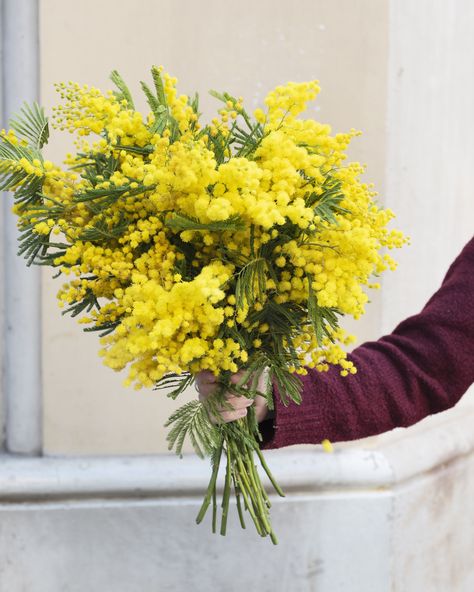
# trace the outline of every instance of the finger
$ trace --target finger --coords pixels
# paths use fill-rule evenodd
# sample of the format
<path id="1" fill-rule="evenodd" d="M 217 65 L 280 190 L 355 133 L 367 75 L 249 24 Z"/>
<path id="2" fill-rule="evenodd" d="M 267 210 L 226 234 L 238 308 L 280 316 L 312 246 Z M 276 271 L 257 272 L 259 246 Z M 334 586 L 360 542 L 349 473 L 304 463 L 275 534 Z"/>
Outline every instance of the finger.
<path id="1" fill-rule="evenodd" d="M 239 397 L 231 395 L 226 398 L 226 402 L 233 407 L 234 410 L 247 408 L 253 404 L 253 400 L 245 397 Z M 223 407 L 222 411 L 230 409 Z"/>
<path id="2" fill-rule="evenodd" d="M 241 370 L 236 373 L 231 375 L 230 380 L 233 384 L 236 384 L 241 380 L 245 373 L 243 370 Z"/>
<path id="3" fill-rule="evenodd" d="M 233 411 L 224 411 L 220 414 L 222 419 L 225 423 L 229 423 L 230 422 L 235 421 L 244 417 L 247 415 L 247 408 L 242 409 Z"/>
<path id="4" fill-rule="evenodd" d="M 269 410 L 267 400 L 263 397 L 258 394 L 255 398 L 255 412 L 257 420 L 259 423 L 265 419 L 267 415 Z"/>
<path id="5" fill-rule="evenodd" d="M 196 389 L 198 393 L 198 396 L 200 401 L 204 401 L 205 400 L 215 392 L 215 386 L 214 386 L 207 384 L 201 385 L 203 386 L 196 385 Z"/>
<path id="6" fill-rule="evenodd" d="M 201 401 L 205 399 L 216 390 L 217 386 L 217 379 L 213 373 L 209 371 L 201 371 L 196 375 L 195 382 L 195 388 L 199 394 L 199 398 Z"/>
<path id="7" fill-rule="evenodd" d="M 207 383 L 200 383 L 196 382 L 195 384 L 195 388 L 197 392 L 205 397 L 209 396 L 211 394 L 216 391 L 217 387 L 214 385 Z"/>
<path id="8" fill-rule="evenodd" d="M 258 384 L 257 387 L 260 392 L 265 393 L 267 390 L 268 385 L 269 387 L 269 379 L 270 381 L 269 370 L 267 366 L 260 375 L 258 380 Z"/>
<path id="9" fill-rule="evenodd" d="M 217 382 L 217 378 L 211 371 L 207 370 L 204 370 L 199 372 L 196 376 L 196 381 L 199 385 L 210 384 L 216 384 Z"/>
<path id="10" fill-rule="evenodd" d="M 247 409 L 249 407 L 253 404 L 253 400 L 247 399 L 243 397 L 236 397 L 230 396 L 226 401 L 229 405 L 223 405 L 219 406 L 216 410 L 219 414 L 230 412 L 231 413 L 234 411 L 239 411 L 243 409 Z"/>
<path id="11" fill-rule="evenodd" d="M 218 416 L 212 415 L 214 414 L 209 414 L 209 418 L 212 424 L 217 425 L 215 424 L 228 423 L 242 418 L 247 415 L 247 408 L 245 408 L 240 410 L 226 411 L 219 412 Z"/>

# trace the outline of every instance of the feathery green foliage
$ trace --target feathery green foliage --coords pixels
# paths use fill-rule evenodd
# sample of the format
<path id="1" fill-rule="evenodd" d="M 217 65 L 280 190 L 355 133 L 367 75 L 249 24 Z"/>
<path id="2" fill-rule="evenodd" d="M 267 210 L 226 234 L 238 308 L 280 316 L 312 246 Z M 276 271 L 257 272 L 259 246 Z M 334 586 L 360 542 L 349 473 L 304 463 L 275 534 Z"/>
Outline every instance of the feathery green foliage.
<path id="1" fill-rule="evenodd" d="M 154 93 L 145 82 L 141 81 L 141 86 L 151 110 L 155 117 L 155 121 L 151 128 L 152 133 L 162 134 L 165 129 L 169 129 L 170 133 L 170 141 L 174 142 L 180 135 L 179 127 L 177 122 L 172 115 L 169 108 L 164 90 L 164 86 L 159 68 L 152 67 L 152 76 L 154 87 Z"/>
<path id="2" fill-rule="evenodd" d="M 177 411 L 172 414 L 166 422 L 165 427 L 173 426 L 170 430 L 167 437 L 170 450 L 174 448 L 177 454 L 181 456 L 185 438 L 188 436 L 196 453 L 202 458 L 213 451 L 220 441 L 218 430 L 210 423 L 205 407 L 200 401 L 193 400 L 180 407 Z"/>
<path id="3" fill-rule="evenodd" d="M 267 261 L 263 258 L 257 258 L 250 261 L 242 267 L 238 274 L 237 279 L 235 292 L 237 304 L 237 308 L 242 309 L 246 305 L 250 306 L 265 294 L 267 276 L 266 272 L 267 268 Z"/>
<path id="4" fill-rule="evenodd" d="M 123 219 L 114 225 L 107 216 L 104 216 L 95 222 L 94 225 L 85 228 L 80 235 L 80 239 L 84 241 L 104 243 L 108 241 L 114 241 L 121 237 L 128 227 L 129 222 Z"/>
<path id="5" fill-rule="evenodd" d="M 41 153 L 35 148 L 14 144 L 6 137 L 0 137 L 0 191 L 7 191 L 15 190 L 15 200 L 20 203 L 24 202 L 39 201 L 38 196 L 39 191 L 42 185 L 42 178 L 35 175 L 27 173 L 23 168 L 18 166 L 19 161 L 24 158 L 31 163 L 36 159 L 41 160 Z"/>
<path id="6" fill-rule="evenodd" d="M 25 140 L 32 149 L 39 150 L 46 144 L 49 138 L 49 126 L 47 117 L 45 116 L 43 108 L 34 101 L 31 106 L 25 102 L 21 109 L 20 114 L 10 120 L 10 126 L 17 134 L 20 139 Z"/>
<path id="7" fill-rule="evenodd" d="M 309 193 L 305 200 L 306 206 L 309 207 L 313 206 L 315 212 L 322 220 L 333 224 L 337 224 L 337 220 L 335 214 L 349 213 L 348 210 L 340 206 L 340 202 L 344 200 L 344 195 L 342 191 L 340 182 L 328 176 L 322 187 L 322 192 L 318 194 L 314 192 Z"/>
<path id="8" fill-rule="evenodd" d="M 173 213 L 165 219 L 165 225 L 177 231 L 191 230 L 192 231 L 214 231 L 218 232 L 233 231 L 245 228 L 243 221 L 238 215 L 234 216 L 222 221 L 215 221 L 207 223 L 203 223 L 194 218 L 180 214 Z"/>
<path id="9" fill-rule="evenodd" d="M 336 329 L 338 326 L 338 321 L 337 314 L 341 313 L 335 308 L 320 307 L 317 302 L 317 298 L 312 287 L 312 278 L 308 275 L 308 288 L 309 292 L 308 299 L 308 317 L 309 317 L 319 345 L 322 345 L 323 338 L 326 337 L 332 339 L 330 329 Z"/>
<path id="10" fill-rule="evenodd" d="M 73 317 L 77 316 L 83 312 L 89 312 L 95 308 L 100 310 L 100 305 L 97 299 L 92 290 L 88 289 L 85 295 L 81 301 L 75 303 L 66 309 L 62 311 L 62 315 L 69 314 Z"/>
<path id="11" fill-rule="evenodd" d="M 262 125 L 256 121 L 252 122 L 246 110 L 240 107 L 238 111 L 247 127 L 247 129 L 245 129 L 235 121 L 233 124 L 228 138 L 221 137 L 222 146 L 220 152 L 224 152 L 224 149 L 230 145 L 235 149 L 235 156 L 242 157 L 249 157 L 255 152 L 264 136 L 264 130 Z M 226 92 L 220 93 L 214 90 L 208 92 L 214 97 L 224 103 L 232 102 L 235 107 L 239 103 L 238 99 Z"/>
<path id="12" fill-rule="evenodd" d="M 172 389 L 167 395 L 170 398 L 175 399 L 194 383 L 194 376 L 186 371 L 181 374 L 171 373 L 166 374 L 155 386 L 155 390 Z"/>
<path id="13" fill-rule="evenodd" d="M 123 79 L 116 69 L 111 72 L 110 79 L 115 85 L 119 91 L 114 93 L 114 94 L 118 101 L 125 100 L 127 104 L 130 109 L 135 109 L 135 108 L 131 93 Z"/>

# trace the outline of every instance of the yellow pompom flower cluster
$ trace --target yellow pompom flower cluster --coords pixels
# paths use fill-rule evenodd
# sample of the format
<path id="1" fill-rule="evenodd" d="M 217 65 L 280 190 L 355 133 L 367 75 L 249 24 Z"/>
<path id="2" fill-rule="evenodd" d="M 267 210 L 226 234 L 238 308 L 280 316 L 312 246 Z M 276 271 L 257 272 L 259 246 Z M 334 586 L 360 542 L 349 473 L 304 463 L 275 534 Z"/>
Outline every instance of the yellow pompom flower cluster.
<path id="1" fill-rule="evenodd" d="M 216 335 L 224 320 L 225 312 L 220 304 L 226 296 L 223 286 L 231 279 L 233 268 L 218 262 L 213 262 L 205 267 L 193 280 L 187 282 L 177 281 L 168 290 L 156 279 L 136 278 L 128 288 L 116 291 L 117 301 L 127 314 L 113 334 L 102 339 L 106 347 L 102 352 L 109 366 L 120 370 L 130 363 L 129 383 L 134 382 L 151 387 L 167 372 L 181 373 L 185 369 L 196 371 L 205 367 L 218 373 L 223 370 L 237 372 L 238 364 L 244 356 L 239 344 L 232 339 L 217 339 Z"/>
<path id="2" fill-rule="evenodd" d="M 18 149 L 29 144 L 12 131 L 0 133 L 0 140 L 12 154 L 7 166 L 19 176 L 10 189 L 34 188 L 33 179 L 39 180 L 35 197 L 15 204 L 20 228 L 29 235 L 28 252 L 32 262 L 50 263 L 69 279 L 58 292 L 59 302 L 90 329 L 102 331 L 103 361 L 115 370 L 129 369 L 128 385 L 152 387 L 170 372 L 178 374 L 208 369 L 217 374 L 231 372 L 255 360 L 303 375 L 310 366 L 324 372 L 330 364 L 340 364 L 343 376 L 357 371 L 345 358 L 348 339 L 338 325 L 338 315 L 362 316 L 368 299 L 367 290 L 378 286 L 371 278 L 396 265 L 385 251 L 406 243 L 403 233 L 386 228 L 394 214 L 376 205 L 373 188 L 360 180 L 364 169 L 359 163 L 345 163 L 345 150 L 357 131 L 333 135 L 329 125 L 299 117 L 320 92 L 319 82 L 289 83 L 272 90 L 265 99 L 265 109 L 257 109 L 252 117 L 244 108 L 243 98 L 212 92 L 224 104 L 210 124 L 200 125 L 198 100 L 176 92 L 176 79 L 156 67 L 152 70 L 153 88 L 141 83 L 151 110 L 145 115 L 136 110 L 127 87 L 116 72 L 111 76 L 118 90 L 105 92 L 72 82 L 56 86 L 63 101 L 55 110 L 55 127 L 76 134 L 77 153 L 66 156 L 66 170 L 42 158 L 39 150 Z"/>
<path id="3" fill-rule="evenodd" d="M 59 304 L 88 330 L 100 333 L 104 364 L 117 371 L 128 370 L 126 385 L 165 388 L 173 398 L 194 382 L 194 374 L 206 369 L 218 376 L 220 388 L 204 402 L 190 401 L 170 416 L 169 444 L 180 453 L 187 434 L 197 452 L 213 455 L 213 473 L 197 522 L 202 520 L 211 501 L 216 515 L 216 478 L 222 453 L 227 463 L 222 509 L 221 534 L 225 534 L 231 484 L 243 499 L 260 535 L 276 538 L 269 521 L 267 497 L 254 466 L 253 450 L 260 458 L 258 425 L 251 406 L 245 419 L 215 427 L 208 420 L 219 415 L 228 390 L 251 399 L 257 395 L 262 373 L 268 371 L 270 384 L 275 383 L 283 402 L 301 402 L 301 376 L 313 368 L 322 373 L 337 364 L 343 377 L 358 372 L 345 353 L 353 339 L 339 325 L 345 314 L 358 319 L 365 311 L 369 290 L 380 286 L 372 279 L 397 264 L 387 251 L 402 246 L 407 240 L 401 232 L 387 228 L 394 214 L 378 205 L 372 187 L 361 180 L 364 169 L 359 163 L 346 163 L 346 148 L 358 132 L 332 134 L 330 126 L 301 116 L 320 91 L 318 82 L 289 83 L 275 88 L 265 97 L 264 107 L 249 115 L 242 97 L 210 91 L 222 104 L 208 125 L 199 121 L 199 100 L 177 92 L 176 79 L 154 66 L 151 84 L 141 83 L 150 111 L 144 114 L 136 109 L 129 89 L 116 70 L 110 75 L 116 89 L 105 93 L 95 87 L 69 82 L 56 86 L 63 102 L 54 111 L 54 128 L 74 134 L 75 151 L 59 166 L 43 158 L 42 148 L 49 138 L 49 123 L 39 105 L 26 105 L 10 131 L 0 131 L 0 189 L 13 191 L 20 232 L 20 251 L 30 263 L 52 266 L 66 279 L 58 293 Z M 244 368 L 243 384 L 235 384 L 230 375 Z M 277 492 L 282 494 L 264 461 L 260 460 Z M 274 404 L 271 392 L 265 392 L 269 405 Z M 323 441 L 324 450 L 331 451 L 330 442 Z"/>

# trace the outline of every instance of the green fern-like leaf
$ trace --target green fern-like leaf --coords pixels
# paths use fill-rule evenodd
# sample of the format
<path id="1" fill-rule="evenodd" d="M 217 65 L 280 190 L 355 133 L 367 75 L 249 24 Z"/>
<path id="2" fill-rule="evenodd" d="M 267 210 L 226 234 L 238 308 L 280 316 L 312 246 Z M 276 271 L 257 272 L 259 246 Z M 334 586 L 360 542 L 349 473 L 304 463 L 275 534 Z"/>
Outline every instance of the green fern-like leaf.
<path id="1" fill-rule="evenodd" d="M 62 311 L 63 315 L 69 314 L 73 317 L 77 316 L 83 312 L 88 312 L 95 308 L 95 309 L 100 310 L 100 306 L 98 301 L 91 289 L 88 289 L 83 299 L 70 305 L 68 308 Z"/>
<path id="2" fill-rule="evenodd" d="M 122 320 L 111 321 L 102 323 L 98 325 L 95 325 L 91 327 L 86 327 L 82 330 L 85 332 L 98 332 L 99 337 L 104 337 L 108 335 L 114 331 L 120 324 Z"/>
<path id="3" fill-rule="evenodd" d="M 130 109 L 135 109 L 135 108 L 131 93 L 123 79 L 117 70 L 113 70 L 110 75 L 110 79 L 115 85 L 119 91 L 114 93 L 116 97 L 119 101 L 124 100 L 126 101 Z"/>
<path id="4" fill-rule="evenodd" d="M 261 257 L 250 261 L 240 270 L 237 279 L 235 292 L 237 308 L 242 309 L 246 303 L 250 306 L 264 294 L 266 289 L 267 271 L 267 261 Z"/>
<path id="5" fill-rule="evenodd" d="M 146 186 L 141 184 L 136 187 L 131 187 L 129 184 L 120 186 L 111 186 L 107 188 L 89 188 L 79 193 L 76 193 L 73 198 L 75 203 L 85 203 L 88 209 L 95 214 L 99 214 L 114 204 L 121 198 L 138 196 L 154 189 L 156 185 Z"/>
<path id="6" fill-rule="evenodd" d="M 153 153 L 154 149 L 152 145 L 138 146 L 125 145 L 119 144 L 115 144 L 114 148 L 118 151 L 124 150 L 126 152 L 148 156 Z"/>
<path id="7" fill-rule="evenodd" d="M 177 454 L 181 456 L 184 442 L 188 436 L 196 453 L 202 458 L 207 454 L 211 454 L 220 441 L 219 430 L 210 423 L 205 407 L 201 402 L 194 400 L 187 403 L 174 412 L 166 422 L 165 427 L 173 426 L 168 434 L 167 438 L 170 450 L 174 449 Z"/>
<path id="8" fill-rule="evenodd" d="M 233 143 L 237 149 L 236 156 L 243 157 L 247 157 L 253 154 L 260 144 L 264 136 L 263 127 L 260 123 L 257 122 L 251 126 L 248 132 L 239 126 L 235 126 L 233 129 L 233 135 L 235 139 Z"/>
<path id="9" fill-rule="evenodd" d="M 200 118 L 201 114 L 199 110 L 199 96 L 197 92 L 196 92 L 192 98 L 190 96 L 188 99 L 188 103 L 193 110 L 197 117 L 195 121 L 191 122 L 191 123 L 190 127 L 196 132 L 197 130 L 199 118 Z"/>
<path id="10" fill-rule="evenodd" d="M 203 223 L 196 219 L 181 214 L 173 213 L 166 219 L 165 224 L 174 230 L 179 231 L 189 230 L 200 231 L 235 231 L 245 229 L 244 221 L 237 215 L 229 217 L 227 220 L 210 222 L 211 223 Z"/>
<path id="11" fill-rule="evenodd" d="M 245 123 L 248 129 L 245 129 L 235 121 L 232 126 L 228 138 L 222 140 L 225 148 L 231 144 L 235 150 L 235 156 L 248 157 L 253 154 L 260 144 L 264 136 L 264 127 L 258 122 L 252 121 L 245 109 L 239 108 L 239 114 Z M 235 105 L 239 102 L 237 98 L 226 92 L 220 93 L 214 90 L 210 90 L 209 94 L 223 103 L 228 103 L 229 101 Z M 222 148 L 217 141 L 213 141 L 214 147 L 217 152 L 216 157 L 221 157 Z M 218 162 L 223 162 L 223 160 L 218 160 Z"/>
<path id="12" fill-rule="evenodd" d="M 172 143 L 178 139 L 180 135 L 179 125 L 170 112 L 167 101 L 161 74 L 159 68 L 152 67 L 152 75 L 154 86 L 154 93 L 146 83 L 142 81 L 140 84 L 152 112 L 155 118 L 154 124 L 150 127 L 150 132 L 154 134 L 156 133 L 161 135 L 166 128 L 170 131 L 170 142 Z"/>
<path id="13" fill-rule="evenodd" d="M 166 106 L 167 104 L 166 96 L 165 94 L 163 82 L 159 68 L 153 66 L 151 71 L 157 98 L 160 105 Z"/>
<path id="14" fill-rule="evenodd" d="M 44 113 L 44 110 L 35 102 L 31 105 L 25 102 L 16 118 L 10 121 L 10 125 L 20 138 L 26 141 L 28 145 L 37 150 L 41 149 L 47 142 L 49 138 L 49 129 L 48 120 Z"/>
<path id="15" fill-rule="evenodd" d="M 49 235 L 38 234 L 34 232 L 34 224 L 21 225 L 21 233 L 18 239 L 19 243 L 19 246 L 17 254 L 25 258 L 28 266 L 40 262 L 42 258 L 47 252 L 49 244 Z"/>
<path id="16" fill-rule="evenodd" d="M 312 278 L 308 278 L 308 315 L 314 330 L 319 347 L 322 345 L 322 341 L 324 334 L 324 328 L 323 321 L 322 317 L 320 313 L 320 308 L 317 303 L 317 299 L 312 286 Z"/>
<path id="17" fill-rule="evenodd" d="M 102 241 L 113 241 L 121 237 L 126 230 L 129 224 L 129 222 L 123 220 L 114 225 L 111 226 L 106 214 L 102 219 L 97 220 L 94 224 L 84 229 L 80 236 L 80 240 L 92 242 Z"/>
<path id="18" fill-rule="evenodd" d="M 341 313 L 336 308 L 322 307 L 318 306 L 317 297 L 312 286 L 312 278 L 308 276 L 308 316 L 310 320 L 317 339 L 318 345 L 322 346 L 322 341 L 325 336 L 332 340 L 331 330 L 337 329 L 339 324 L 337 315 Z"/>
<path id="19" fill-rule="evenodd" d="M 225 162 L 227 156 L 226 152 L 226 148 L 230 141 L 228 137 L 224 136 L 220 130 L 214 135 L 210 133 L 210 129 L 209 126 L 206 126 L 203 131 L 207 136 L 208 140 L 208 148 L 213 151 L 217 164 L 219 165 Z"/>
<path id="20" fill-rule="evenodd" d="M 271 383 L 275 382 L 283 404 L 287 406 L 291 400 L 300 405 L 302 399 L 301 395 L 302 387 L 301 379 L 296 375 L 289 372 L 286 367 L 274 363 L 270 366 L 269 377 Z"/>
<path id="21" fill-rule="evenodd" d="M 0 191 L 10 191 L 15 190 L 15 199 L 20 202 L 41 201 L 37 199 L 38 195 L 38 191 L 42 186 L 43 178 L 35 175 L 28 174 L 23 168 L 18 166 L 20 160 L 25 159 L 31 163 L 36 159 L 41 160 L 41 154 L 37 149 L 12 143 L 7 137 L 0 137 Z"/>
<path id="22" fill-rule="evenodd" d="M 335 216 L 337 213 L 346 214 L 350 212 L 339 204 L 344 200 L 344 195 L 341 189 L 341 182 L 328 176 L 323 185 L 323 191 L 319 194 L 312 192 L 307 195 L 305 199 L 305 203 L 307 207 L 314 207 L 314 211 L 322 220 L 333 224 L 337 224 L 337 220 Z"/>
<path id="23" fill-rule="evenodd" d="M 175 399 L 194 383 L 194 376 L 187 372 L 181 374 L 171 373 L 167 374 L 159 380 L 155 386 L 155 390 L 172 389 L 166 394 L 170 398 Z"/>
<path id="24" fill-rule="evenodd" d="M 151 110 L 155 115 L 160 114 L 167 108 L 161 104 L 155 96 L 149 87 L 145 82 L 141 81 L 140 84 L 143 91 L 147 100 L 149 106 Z"/>
<path id="25" fill-rule="evenodd" d="M 20 207 L 24 216 L 20 227 L 21 233 L 19 237 L 19 250 L 18 254 L 23 256 L 27 261 L 27 265 L 34 263 L 40 263 L 48 251 L 49 243 L 49 236 L 37 234 L 34 230 L 34 225 L 47 217 L 44 213 L 44 201 L 42 192 L 44 177 L 27 173 L 19 162 L 24 159 L 31 163 L 36 159 L 42 160 L 41 154 L 38 147 L 41 143 L 41 132 L 39 127 L 35 130 L 27 118 L 24 129 L 20 128 L 20 124 L 16 125 L 18 136 L 26 141 L 28 139 L 34 146 L 11 143 L 9 138 L 4 136 L 0 137 L 0 191 L 13 191 L 15 201 Z M 33 217 L 37 218 L 34 224 L 29 221 L 29 217 Z M 32 216 L 29 216 L 29 210 L 33 212 Z M 25 106 L 25 113 L 30 113 Z"/>

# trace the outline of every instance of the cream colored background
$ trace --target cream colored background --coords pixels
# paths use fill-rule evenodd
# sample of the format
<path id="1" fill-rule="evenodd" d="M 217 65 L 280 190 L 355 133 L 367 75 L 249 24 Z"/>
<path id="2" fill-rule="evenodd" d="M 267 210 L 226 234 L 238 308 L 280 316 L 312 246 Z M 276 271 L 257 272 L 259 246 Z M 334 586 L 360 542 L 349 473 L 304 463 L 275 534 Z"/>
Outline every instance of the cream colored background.
<path id="1" fill-rule="evenodd" d="M 369 164 L 370 176 L 383 195 L 385 164 L 385 132 L 388 44 L 388 6 L 377 0 L 306 0 L 289 3 L 266 0 L 257 2 L 246 0 L 240 2 L 139 0 L 135 2 L 124 0 L 42 0 L 40 13 L 42 102 L 49 109 L 56 101 L 52 83 L 69 79 L 110 89 L 108 74 L 114 67 L 119 70 L 138 96 L 138 81 L 147 76 L 151 64 L 161 64 L 179 79 L 181 92 L 199 91 L 205 115 L 210 114 L 217 103 L 206 94 L 209 88 L 224 89 L 245 97 L 250 108 L 258 106 L 269 89 L 288 80 L 320 79 L 322 92 L 310 115 L 331 123 L 336 132 L 354 127 L 363 130 L 364 135 L 354 141 L 351 157 Z M 48 269 L 43 275 L 44 415 L 44 450 L 49 454 L 154 453 L 166 450 L 164 422 L 175 405 L 160 392 L 127 390 L 121 386 L 122 377 L 103 367 L 97 355 L 98 344 L 95 335 L 82 334 L 79 326 L 68 318 L 62 318 L 54 299 L 60 280 L 52 280 Z M 366 318 L 354 328 L 362 340 L 380 335 L 380 299 L 375 298 Z M 67 141 L 53 134 L 49 156 L 60 161 L 68 146 Z"/>

